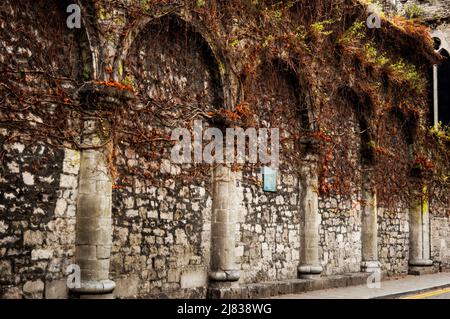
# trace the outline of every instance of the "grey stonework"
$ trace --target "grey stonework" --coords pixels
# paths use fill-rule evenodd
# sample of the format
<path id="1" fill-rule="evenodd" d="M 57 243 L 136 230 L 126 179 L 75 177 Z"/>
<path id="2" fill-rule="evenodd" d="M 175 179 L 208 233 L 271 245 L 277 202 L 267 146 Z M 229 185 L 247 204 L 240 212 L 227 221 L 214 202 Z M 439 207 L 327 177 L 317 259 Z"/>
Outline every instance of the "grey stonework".
<path id="1" fill-rule="evenodd" d="M 302 164 L 300 176 L 300 210 L 301 214 L 300 223 L 300 264 L 298 270 L 300 277 L 305 278 L 309 278 L 320 275 L 323 270 L 319 259 L 319 206 L 318 181 L 317 164 L 318 160 L 316 154 L 310 154 Z"/>
<path id="2" fill-rule="evenodd" d="M 262 176 L 259 170 L 242 172 L 242 176 L 238 177 L 238 199 L 242 203 L 239 208 L 240 216 L 237 233 L 238 239 L 236 250 L 236 256 L 241 267 L 241 282 L 246 283 L 280 280 L 291 278 L 296 278 L 300 251 L 299 203 L 298 178 L 294 175 L 287 173 L 279 173 L 277 177 L 277 193 L 264 192 L 261 188 L 245 179 L 253 178 L 261 180 Z"/>
<path id="3" fill-rule="evenodd" d="M 157 298 L 205 298 L 213 280 L 234 281 L 239 296 L 252 297 L 281 292 L 297 292 L 306 290 L 309 286 L 326 287 L 322 282 L 330 275 L 361 272 L 362 261 L 379 261 L 382 270 L 392 275 L 408 273 L 411 240 L 415 245 L 409 208 L 400 208 L 392 213 L 378 207 L 367 207 L 371 196 L 356 189 L 352 198 L 317 195 L 318 177 L 314 170 L 314 162 L 305 162 L 298 172 L 278 172 L 277 193 L 264 192 L 261 187 L 262 176 L 257 170 L 232 172 L 228 166 L 224 172 L 207 172 L 209 179 L 196 182 L 184 181 L 183 166 L 168 162 L 148 162 L 139 157 L 128 144 L 120 144 L 115 150 L 117 168 L 137 167 L 154 172 L 159 183 L 134 174 L 113 190 L 105 157 L 106 146 L 81 152 L 18 140 L 0 145 L 6 152 L 0 174 L 0 298 L 66 298 L 70 295 L 66 283 L 66 267 L 77 262 L 82 268 L 82 284 L 93 289 L 89 292 L 106 293 L 112 290 L 116 298 L 150 297 Z M 214 90 L 217 79 L 212 66 L 197 52 L 200 48 L 184 43 L 181 35 L 145 30 L 154 33 L 144 33 L 127 52 L 116 52 L 112 43 L 102 43 L 102 62 L 106 65 L 117 56 L 123 55 L 135 61 L 138 68 L 130 67 L 130 73 L 141 74 L 149 94 L 158 89 L 170 91 L 179 91 L 190 100 L 198 98 L 189 95 L 193 88 L 205 90 L 203 97 L 211 106 L 220 103 L 238 89 Z M 430 202 L 430 259 L 441 269 L 450 268 L 450 219 L 445 213 L 449 209 Z M 319 281 L 297 279 L 299 265 L 301 274 L 323 276 Z M 162 36 L 169 43 L 145 41 L 149 34 Z M 443 19 L 436 28 L 449 35 L 448 20 Z M 85 119 L 86 133 L 97 125 L 96 121 Z M 352 281 L 351 277 L 340 277 L 335 282 L 345 285 Z M 448 1 L 434 1 L 447 13 Z M 357 274 L 358 283 L 365 283 L 367 274 Z M 278 282 L 271 285 L 250 286 L 264 281 Z M 100 77 L 100 65 L 94 65 L 94 71 Z M 189 62 L 191 73 L 182 67 Z M 8 132 L 1 128 L 0 134 L 3 138 Z M 98 48 L 93 48 L 94 55 L 100 55 Z M 109 284 L 99 288 L 96 283 Z M 221 289 L 212 292 L 223 294 Z M 352 130 L 360 131 L 354 124 Z M 215 178 L 226 175 L 226 179 Z M 259 181 L 251 184 L 250 179 Z"/>
<path id="4" fill-rule="evenodd" d="M 111 144 L 101 148 L 105 141 L 100 136 L 100 121 L 94 118 L 83 118 L 83 145 L 87 148 L 81 151 L 78 197 L 76 220 L 76 243 L 75 262 L 81 269 L 81 286 L 72 290 L 81 294 L 108 294 L 115 288 L 115 283 L 109 280 L 110 259 L 112 240 L 112 221 L 111 217 L 112 199 L 112 181 L 107 159 L 107 151 L 111 152 Z M 100 147 L 95 150 L 91 147 Z"/>
<path id="5" fill-rule="evenodd" d="M 400 208 L 395 211 L 390 211 L 379 207 L 378 212 L 378 257 L 383 271 L 389 275 L 404 274 L 408 274 L 409 248 L 409 223 L 408 208 Z"/>
<path id="6" fill-rule="evenodd" d="M 346 199 L 338 197 L 325 198 L 321 197 L 319 201 L 320 213 L 320 242 L 319 247 L 321 259 L 320 259 L 323 266 L 325 275 L 339 274 L 353 272 L 359 272 L 361 268 L 361 209 L 359 201 L 356 198 L 352 199 Z"/>
<path id="7" fill-rule="evenodd" d="M 372 177 L 372 173 L 369 169 L 365 169 L 362 184 L 362 213 L 361 217 L 362 223 L 362 232 L 361 236 L 362 252 L 362 259 L 361 270 L 367 272 L 373 272 L 379 270 L 380 265 L 378 259 L 378 225 L 377 221 L 378 217 L 377 208 L 378 210 L 377 194 L 372 185 L 371 181 Z"/>
<path id="8" fill-rule="evenodd" d="M 234 174 L 231 169 L 230 165 L 217 165 L 213 169 L 212 179 L 213 187 L 212 197 L 213 199 L 212 208 L 211 231 L 211 269 L 209 275 L 209 279 L 213 282 L 228 283 L 238 281 L 240 277 L 240 273 L 235 261 L 235 250 L 237 214 L 238 212 L 234 205 L 236 198 L 236 183 Z"/>
<path id="9" fill-rule="evenodd" d="M 410 235 L 409 242 L 410 246 L 409 259 L 410 273 L 414 273 L 424 271 L 433 264 L 430 254 L 430 212 L 429 208 L 428 193 L 424 192 L 417 192 L 411 202 L 409 209 L 409 225 Z"/>

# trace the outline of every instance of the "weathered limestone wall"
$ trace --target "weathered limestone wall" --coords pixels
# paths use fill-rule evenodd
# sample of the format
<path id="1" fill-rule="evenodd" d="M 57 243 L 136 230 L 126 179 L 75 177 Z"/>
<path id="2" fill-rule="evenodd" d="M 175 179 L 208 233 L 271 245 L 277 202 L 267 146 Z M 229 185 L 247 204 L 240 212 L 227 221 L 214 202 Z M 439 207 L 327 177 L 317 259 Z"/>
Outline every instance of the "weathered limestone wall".
<path id="1" fill-rule="evenodd" d="M 207 271 L 209 259 L 211 204 L 211 197 L 207 192 L 204 184 L 181 185 L 175 174 L 169 174 L 162 168 L 159 175 L 164 184 L 156 187 L 147 181 L 135 179 L 131 185 L 121 189 L 115 189 L 113 193 L 113 211 L 114 231 L 111 264 L 112 276 L 117 284 L 116 295 L 120 297 L 129 297 L 136 295 L 156 294 L 201 297 L 205 295 L 205 291 L 201 289 L 197 292 L 193 291 L 183 295 L 180 289 L 191 288 L 205 288 L 207 279 Z M 129 160 L 139 160 L 134 157 Z"/>
<path id="2" fill-rule="evenodd" d="M 22 297 L 35 298 L 62 296 L 67 295 L 66 278 L 66 267 L 73 263 L 75 243 L 75 218 L 77 191 L 77 176 L 79 168 L 79 152 L 55 149 L 42 144 L 25 145 L 20 142 L 15 142 L 3 145 L 3 149 L 8 151 L 5 156 L 0 178 L 1 197 L 0 202 L 0 293 L 4 298 L 11 297 L 18 298 Z"/>
<path id="3" fill-rule="evenodd" d="M 321 259 L 325 274 L 329 275 L 334 274 L 354 272 L 359 272 L 361 267 L 361 206 L 358 200 L 346 200 L 338 197 L 332 198 L 321 198 L 319 202 L 321 220 L 320 227 L 320 243 Z"/>
<path id="4" fill-rule="evenodd" d="M 438 216 L 430 215 L 431 239 L 431 258 L 436 266 L 440 267 L 442 269 L 450 269 L 450 218 L 447 216 Z"/>
<path id="5" fill-rule="evenodd" d="M 450 16 L 450 0 L 407 0 L 404 4 L 398 1 L 397 8 L 400 12 L 407 12 L 412 10 L 412 8 L 417 7 L 421 9 L 417 12 L 420 12 L 420 17 L 428 21 L 433 21 L 441 19 L 448 19 Z"/>
<path id="6" fill-rule="evenodd" d="M 122 298 L 135 297 L 205 297 L 210 267 L 212 199 L 211 193 L 212 175 L 208 167 L 198 179 L 189 179 L 183 165 L 173 165 L 167 160 L 146 161 L 128 145 L 122 144 L 116 148 L 115 163 L 119 171 L 125 171 L 112 189 L 112 245 L 109 277 L 116 282 L 115 296 Z M 9 132 L 2 128 L 0 154 L 6 151 L 0 171 L 0 298 L 14 297 L 39 298 L 67 297 L 66 267 L 75 262 L 75 234 L 80 156 L 78 152 L 53 148 L 43 144 L 25 145 L 23 141 L 2 142 Z M 277 193 L 263 192 L 259 170 L 236 171 L 236 193 L 229 196 L 238 219 L 235 235 L 235 258 L 241 273 L 240 284 L 297 278 L 297 268 L 302 261 L 300 255 L 301 196 L 306 192 L 301 187 L 297 168 L 291 163 L 282 162 L 283 169 L 278 173 Z M 124 69 L 136 86 L 138 92 L 150 98 L 164 96 L 160 104 L 178 106 L 173 114 L 174 120 L 184 113 L 183 105 L 202 100 L 213 108 L 224 106 L 223 89 L 217 75 L 217 69 L 201 41 L 189 42 L 176 26 L 156 23 L 143 32 L 131 47 Z M 356 189 L 354 198 L 344 199 L 332 195 L 319 198 L 319 258 L 325 275 L 360 271 L 362 230 L 360 194 Z M 378 209 L 378 253 L 382 268 L 390 274 L 407 273 L 409 258 L 409 222 L 406 208 L 393 213 Z M 262 81 L 258 85 L 266 96 L 255 104 L 266 114 L 285 114 L 299 105 L 298 90 L 284 72 L 273 74 L 263 71 Z M 436 216 L 431 219 L 431 248 L 433 260 L 445 267 L 450 265 L 450 221 L 448 217 Z M 21 48 L 16 42 L 0 45 L 0 62 L 26 63 L 26 56 L 37 48 Z M 353 122 L 344 130 L 351 131 L 354 148 L 348 151 L 349 157 L 358 158 L 360 128 Z M 53 33 L 46 29 L 47 37 L 37 38 L 36 43 L 46 43 Z M 61 64 L 58 68 L 74 75 L 78 71 Z M 267 122 L 280 126 L 279 119 L 267 117 Z M 158 128 L 156 123 L 148 123 L 149 128 Z M 65 40 L 74 46 L 72 36 Z M 29 43 L 24 39 L 18 39 L 19 43 Z M 153 178 L 145 178 L 148 171 Z M 132 173 L 139 169 L 143 174 Z"/>
<path id="7" fill-rule="evenodd" d="M 297 277 L 297 269 L 299 265 L 300 239 L 300 203 L 299 172 L 295 164 L 287 160 L 287 152 L 295 147 L 292 143 L 281 147 L 280 153 L 280 164 L 277 176 L 277 187 L 276 192 L 264 192 L 262 183 L 263 179 L 260 168 L 252 168 L 244 169 L 238 182 L 240 186 L 240 198 L 236 200 L 242 200 L 238 234 L 238 246 L 236 252 L 236 256 L 240 262 L 242 270 L 241 281 L 247 283 L 254 282 L 279 280 Z M 298 95 L 300 88 L 298 83 L 289 68 L 278 61 L 265 61 L 258 71 L 259 82 L 251 83 L 253 93 L 257 91 L 258 97 L 254 107 L 261 121 L 265 126 L 280 128 L 281 138 L 290 138 L 292 133 L 301 122 L 289 123 L 286 119 L 298 119 L 297 110 L 303 107 Z"/>
<path id="8" fill-rule="evenodd" d="M 298 178 L 288 174 L 278 174 L 278 189 L 276 193 L 263 192 L 261 187 L 247 181 L 242 180 L 242 205 L 240 225 L 238 234 L 239 240 L 236 255 L 241 264 L 242 270 L 242 281 L 247 283 L 254 282 L 278 280 L 297 277 L 297 269 L 299 262 L 300 231 L 299 222 L 299 197 Z M 260 172 L 249 172 L 243 176 L 263 180 Z"/>
<path id="9" fill-rule="evenodd" d="M 4 155 L 0 168 L 0 298 L 25 298 L 62 297 L 67 296 L 66 275 L 66 267 L 73 263 L 75 251 L 75 220 L 79 163 L 79 152 L 60 149 L 15 134 L 14 129 L 1 128 L 0 133 L 0 154 Z M 68 77 L 77 78 L 80 74 L 79 66 L 66 62 L 75 59 L 81 61 L 81 52 L 77 36 L 79 32 L 67 32 L 62 26 L 65 21 L 64 2 L 50 3 L 46 1 L 3 1 L 0 7 L 1 24 L 0 61 L 0 69 L 13 71 L 7 75 L 10 87 L 20 87 L 26 82 L 26 89 L 37 90 L 51 87 L 50 81 L 38 72 L 25 72 L 52 65 L 55 77 Z M 39 123 L 48 123 L 49 119 L 25 112 L 23 115 Z M 2 102 L 14 101 L 14 94 L 2 95 Z M 25 109 L 28 105 L 24 100 L 14 106 Z M 18 24 L 23 32 L 13 31 Z M 71 83 L 65 83 L 66 88 L 70 91 Z M 50 14 L 54 19 L 47 19 Z M 27 38 L 32 33 L 33 38 Z M 54 117 L 50 121 L 57 121 Z"/>
<path id="10" fill-rule="evenodd" d="M 390 275 L 408 273 L 409 248 L 409 219 L 407 209 L 400 209 L 397 211 L 391 212 L 379 207 L 378 212 L 378 254 L 379 260 L 382 266 L 382 271 L 386 271 Z"/>
<path id="11" fill-rule="evenodd" d="M 189 297 L 205 297 L 209 264 L 209 254 L 211 243 L 211 172 L 206 171 L 206 178 L 201 177 L 188 181 L 189 176 L 184 169 L 190 165 L 175 165 L 170 163 L 170 154 L 164 154 L 153 161 L 147 161 L 131 148 L 124 144 L 117 151 L 117 163 L 119 172 L 133 172 L 138 168 L 143 174 L 137 176 L 121 174 L 113 193 L 114 245 L 112 253 L 112 274 L 117 280 L 116 296 L 129 297 L 135 295 L 153 295 Z M 219 108 L 221 90 L 209 61 L 198 35 L 198 41 L 188 42 L 184 40 L 191 37 L 190 31 L 173 20 L 164 20 L 149 27 L 131 46 L 125 72 L 131 75 L 140 93 L 156 100 L 163 106 L 175 106 L 157 112 L 173 112 L 173 119 L 181 118 L 184 105 L 202 101 Z M 148 129 L 165 129 L 157 123 L 148 123 Z M 150 172 L 152 179 L 143 177 Z M 184 289 L 191 289 L 184 294 Z"/>

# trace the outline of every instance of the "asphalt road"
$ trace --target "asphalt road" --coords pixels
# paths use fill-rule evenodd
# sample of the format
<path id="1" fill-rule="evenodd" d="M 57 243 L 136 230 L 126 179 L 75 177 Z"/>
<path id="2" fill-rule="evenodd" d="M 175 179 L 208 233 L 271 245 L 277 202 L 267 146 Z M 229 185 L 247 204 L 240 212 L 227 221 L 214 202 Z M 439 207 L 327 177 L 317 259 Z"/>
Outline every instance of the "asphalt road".
<path id="1" fill-rule="evenodd" d="M 399 299 L 450 299 L 450 288 L 445 288 L 447 289 L 442 289 L 434 290 L 423 293 L 412 295 L 406 296 Z"/>

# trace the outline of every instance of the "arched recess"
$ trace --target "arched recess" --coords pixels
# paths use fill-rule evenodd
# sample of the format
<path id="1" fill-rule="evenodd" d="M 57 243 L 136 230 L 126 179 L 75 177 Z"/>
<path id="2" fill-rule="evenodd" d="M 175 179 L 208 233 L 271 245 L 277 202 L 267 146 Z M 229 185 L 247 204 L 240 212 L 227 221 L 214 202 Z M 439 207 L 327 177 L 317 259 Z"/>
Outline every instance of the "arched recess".
<path id="1" fill-rule="evenodd" d="M 359 153 L 361 164 L 370 166 L 374 164 L 375 157 L 373 149 L 371 146 L 374 140 L 373 133 L 373 129 L 370 125 L 370 119 L 372 115 L 372 106 L 368 97 L 364 94 L 359 94 L 349 87 L 342 87 L 339 91 L 339 95 L 342 102 L 351 106 L 351 108 L 354 112 L 359 131 L 360 139 L 359 141 L 360 145 Z"/>
<path id="2" fill-rule="evenodd" d="M 299 262 L 300 230 L 299 226 L 300 220 L 299 205 L 300 199 L 298 169 L 300 162 L 300 139 L 309 129 L 309 122 L 306 109 L 305 99 L 307 88 L 300 83 L 298 74 L 286 63 L 279 59 L 264 58 L 254 74 L 245 79 L 244 86 L 245 100 L 250 106 L 252 111 L 255 115 L 256 127 L 272 129 L 277 128 L 280 132 L 280 163 L 277 174 L 275 187 L 270 190 L 269 184 L 265 184 L 261 165 L 245 165 L 242 174 L 242 192 L 244 215 L 240 228 L 239 258 L 242 268 L 242 282 L 251 283 L 270 280 L 279 280 L 297 277 L 297 269 Z"/>
<path id="3" fill-rule="evenodd" d="M 430 125 L 436 124 L 440 122 L 445 126 L 450 124 L 450 98 L 448 94 L 448 88 L 450 84 L 450 78 L 449 74 L 450 70 L 450 47 L 443 32 L 434 29 L 431 33 L 434 43 L 435 51 L 441 54 L 442 60 L 440 64 L 433 66 L 433 68 L 430 72 L 430 83 L 428 91 L 429 92 L 430 108 L 429 117 L 428 117 Z M 436 116 L 435 111 L 437 111 L 437 119 Z M 437 123 L 435 123 L 436 119 Z"/>
<path id="4" fill-rule="evenodd" d="M 224 102 L 219 64 L 210 46 L 201 35 L 191 26 L 175 15 L 170 15 L 150 22 L 134 40 L 128 51 L 127 57 L 124 62 L 123 71 L 123 76 L 131 75 L 141 97 L 158 100 L 167 96 L 174 104 L 191 104 L 196 100 L 212 109 L 224 107 Z M 212 87 L 205 87 L 205 83 L 211 83 Z M 140 73 L 138 69 L 144 69 L 144 73 Z"/>
<path id="5" fill-rule="evenodd" d="M 128 64 L 127 60 L 131 53 L 136 42 L 141 40 L 143 35 L 148 33 L 150 29 L 168 32 L 170 28 L 175 29 L 179 29 L 184 34 L 192 34 L 197 39 L 201 39 L 203 48 L 202 50 L 207 56 L 217 73 L 217 77 L 220 81 L 222 87 L 223 103 L 225 107 L 231 109 L 237 102 L 239 94 L 239 85 L 237 79 L 229 71 L 227 59 L 218 46 L 214 45 L 214 37 L 208 29 L 200 21 L 192 19 L 192 17 L 185 17 L 182 13 L 175 12 L 160 18 L 144 16 L 138 18 L 122 40 L 118 49 L 119 54 L 117 54 L 114 63 L 115 74 L 120 82 L 128 75 L 123 72 L 124 66 Z"/>
<path id="6" fill-rule="evenodd" d="M 4 0 L 0 6 L 0 69 L 2 73 L 0 80 L 0 152 L 5 165 L 0 166 L 0 222 L 8 225 L 8 231 L 0 236 L 17 236 L 17 240 L 8 247 L 17 251 L 20 256 L 8 260 L 14 268 L 11 277 L 2 277 L 1 281 L 20 288 L 30 279 L 43 281 L 51 290 L 57 281 L 66 279 L 66 266 L 72 258 L 74 249 L 77 159 L 75 153 L 61 148 L 67 137 L 78 137 L 79 129 L 76 112 L 72 112 L 72 93 L 92 72 L 89 46 L 84 28 L 70 30 L 66 24 L 67 15 L 66 8 L 72 1 L 42 0 L 31 1 L 21 0 Z M 32 251 L 48 251 L 45 258 L 35 256 Z M 69 169 L 64 157 L 69 154 L 73 155 Z M 37 234 L 37 240 L 30 240 L 29 233 Z M 39 290 L 33 297 L 42 297 L 44 292 Z M 56 297 L 64 297 L 65 291 Z M 3 291 L 0 287 L 0 298 Z"/>
<path id="7" fill-rule="evenodd" d="M 438 67 L 438 121 L 446 126 L 450 125 L 450 95 L 448 91 L 450 86 L 450 58 L 449 51 L 443 49 L 440 52 L 443 58 L 442 63 Z"/>
<path id="8" fill-rule="evenodd" d="M 4 59 L 3 63 L 8 63 L 17 67 L 29 68 L 39 70 L 41 74 L 47 73 L 55 78 L 79 81 L 84 78 L 89 79 L 93 66 L 87 33 L 84 25 L 79 29 L 68 29 L 66 22 L 69 15 L 66 11 L 67 7 L 74 2 L 68 1 L 27 1 L 23 0 L 13 1 L 7 0 L 2 2 L 2 14 L 10 18 L 3 21 L 2 36 L 5 40 L 2 44 L 6 54 L 13 55 L 10 59 Z"/>
<path id="9" fill-rule="evenodd" d="M 89 64 L 91 70 L 89 79 L 92 80 L 100 79 L 101 77 L 100 63 L 102 56 L 103 52 L 101 47 L 99 34 L 98 30 L 96 10 L 93 0 L 77 0 L 76 3 L 80 6 L 81 12 L 82 24 L 82 28 L 84 31 L 85 37 L 82 42 L 82 45 L 90 48 L 84 48 L 84 54 L 89 55 L 89 57 L 84 58 L 83 63 L 83 68 L 88 67 L 88 66 L 84 64 Z"/>
<path id="10" fill-rule="evenodd" d="M 117 149 L 117 165 L 120 173 L 118 185 L 128 185 L 113 191 L 114 247 L 112 269 L 112 276 L 122 278 L 137 277 L 143 288 L 140 292 L 153 294 L 187 287 L 183 276 L 194 275 L 201 279 L 194 284 L 205 288 L 210 264 L 210 249 L 214 240 L 211 235 L 215 228 L 211 227 L 214 202 L 211 186 L 211 167 L 207 165 L 200 166 L 177 164 L 171 159 L 171 145 L 151 141 L 151 137 L 143 141 L 133 141 L 133 134 L 129 134 Z M 164 132 L 169 137 L 175 128 L 193 129 L 196 121 L 200 121 L 204 129 L 209 126 L 207 119 L 209 113 L 225 107 L 224 95 L 220 67 L 208 42 L 195 28 L 177 16 L 169 15 L 148 22 L 121 53 L 126 53 L 122 61 L 117 60 L 116 68 L 120 71 L 124 82 L 134 87 L 138 100 L 137 106 L 126 110 L 124 122 L 133 127 L 132 133 L 139 132 L 148 137 L 155 132 Z M 135 266 L 129 268 L 122 257 L 128 253 L 127 238 L 134 238 L 137 248 L 129 258 Z M 153 267 L 153 271 L 146 271 L 149 264 Z M 123 238 L 124 232 L 129 233 L 129 237 Z M 132 181 L 129 185 L 123 177 Z M 132 222 L 133 228 L 128 228 Z"/>

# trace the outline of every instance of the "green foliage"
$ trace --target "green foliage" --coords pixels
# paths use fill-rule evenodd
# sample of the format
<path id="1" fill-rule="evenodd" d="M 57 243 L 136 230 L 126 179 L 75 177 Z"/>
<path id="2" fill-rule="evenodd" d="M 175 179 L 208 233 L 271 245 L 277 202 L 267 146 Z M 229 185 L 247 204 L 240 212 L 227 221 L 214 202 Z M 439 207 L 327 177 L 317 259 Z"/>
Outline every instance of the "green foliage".
<path id="1" fill-rule="evenodd" d="M 238 39 L 234 39 L 236 40 L 232 41 L 231 46 L 234 47 L 238 46 L 240 42 L 240 40 Z"/>
<path id="2" fill-rule="evenodd" d="M 445 125 L 441 122 L 439 122 L 437 126 L 434 126 L 429 129 L 429 133 L 433 136 L 434 136 L 438 139 L 440 143 L 445 142 L 450 142 L 450 125 Z"/>
<path id="3" fill-rule="evenodd" d="M 332 20 L 324 20 L 326 21 L 321 21 L 313 23 L 311 26 L 313 32 L 317 34 L 328 35 L 332 34 L 334 32 L 331 30 L 326 31 L 326 27 L 331 25 L 336 21 Z"/>
<path id="4" fill-rule="evenodd" d="M 91 69 L 88 63 L 84 63 L 82 73 L 82 77 L 83 81 L 87 81 L 91 79 Z"/>
<path id="5" fill-rule="evenodd" d="M 386 65 L 387 65 L 390 60 L 387 58 L 385 53 L 379 53 L 375 46 L 373 42 L 369 42 L 364 45 L 364 52 L 366 57 L 368 61 L 377 65 L 378 66 L 382 67 Z"/>
<path id="6" fill-rule="evenodd" d="M 360 40 L 364 39 L 366 35 L 365 32 L 365 22 L 363 21 L 356 21 L 343 35 L 339 41 L 341 43 L 350 43 L 356 40 Z"/>
<path id="7" fill-rule="evenodd" d="M 422 91 L 425 89 L 426 83 L 425 79 L 421 77 L 415 66 L 416 65 L 408 64 L 401 59 L 397 62 L 389 65 L 390 70 L 398 77 L 404 81 L 408 81 L 413 89 L 418 91 Z"/>
<path id="8" fill-rule="evenodd" d="M 275 10 L 273 14 L 274 14 L 274 16 L 277 20 L 281 20 L 281 19 L 283 15 L 282 11 L 280 10 Z"/>
<path id="9" fill-rule="evenodd" d="M 197 0 L 196 3 L 197 7 L 204 7 L 206 4 L 206 0 Z"/>
<path id="10" fill-rule="evenodd" d="M 135 91 L 136 87 L 135 82 L 133 76 L 129 74 L 127 74 L 127 75 L 121 82 L 121 84 L 128 86 L 131 86 Z"/>
<path id="11" fill-rule="evenodd" d="M 263 47 L 265 48 L 269 46 L 273 41 L 274 40 L 274 36 L 272 35 L 268 35 L 264 40 Z"/>
<path id="12" fill-rule="evenodd" d="M 411 4 L 405 8 L 405 14 L 407 18 L 412 19 L 423 17 L 424 11 L 421 7 L 416 4 Z"/>

